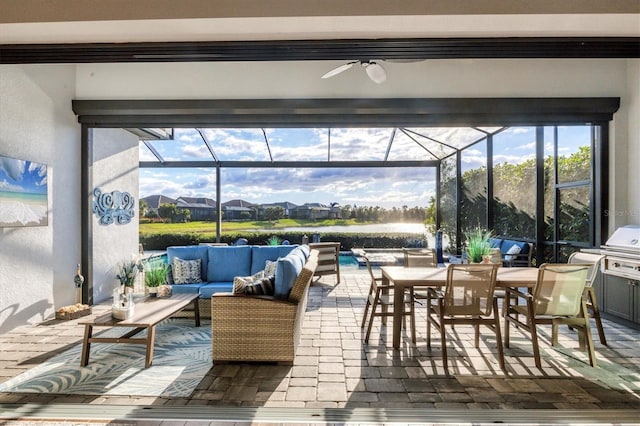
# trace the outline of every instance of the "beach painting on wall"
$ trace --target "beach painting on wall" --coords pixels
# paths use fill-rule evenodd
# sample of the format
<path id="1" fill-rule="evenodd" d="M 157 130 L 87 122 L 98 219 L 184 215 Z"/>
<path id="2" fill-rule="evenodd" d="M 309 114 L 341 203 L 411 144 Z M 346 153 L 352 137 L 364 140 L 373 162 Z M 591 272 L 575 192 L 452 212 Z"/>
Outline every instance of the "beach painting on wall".
<path id="1" fill-rule="evenodd" d="M 0 227 L 39 226 L 46 226 L 48 222 L 47 168 L 46 164 L 0 156 Z"/>

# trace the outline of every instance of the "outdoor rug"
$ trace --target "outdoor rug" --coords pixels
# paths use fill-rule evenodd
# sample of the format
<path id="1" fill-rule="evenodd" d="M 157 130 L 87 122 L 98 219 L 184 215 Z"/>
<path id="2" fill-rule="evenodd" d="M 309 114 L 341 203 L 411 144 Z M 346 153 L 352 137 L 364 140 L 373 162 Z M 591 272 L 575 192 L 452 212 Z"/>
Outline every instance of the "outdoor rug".
<path id="1" fill-rule="evenodd" d="M 116 344 L 92 343 L 89 364 L 85 367 L 79 367 L 82 343 L 54 357 L 6 382 L 0 384 L 0 392 L 15 392 L 57 394 L 114 395 L 172 397 L 185 397 L 190 395 L 212 366 L 211 347 L 211 328 L 206 321 L 199 327 L 194 326 L 193 319 L 170 319 L 156 326 L 155 346 L 152 366 L 144 368 L 145 352 L 146 346 L 139 344 Z M 95 328 L 100 336 L 115 336 L 124 334 L 129 329 L 125 328 L 105 329 Z M 145 336 L 145 331 L 135 337 Z"/>

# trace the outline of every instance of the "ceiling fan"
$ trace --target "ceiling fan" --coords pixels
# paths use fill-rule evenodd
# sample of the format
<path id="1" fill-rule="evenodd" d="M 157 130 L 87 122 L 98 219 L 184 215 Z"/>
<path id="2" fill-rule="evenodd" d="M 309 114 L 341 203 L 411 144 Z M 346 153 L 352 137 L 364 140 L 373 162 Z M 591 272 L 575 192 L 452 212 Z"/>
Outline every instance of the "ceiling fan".
<path id="1" fill-rule="evenodd" d="M 386 79 L 386 73 L 384 69 L 377 61 L 373 60 L 358 60 L 356 61 L 352 61 L 337 67 L 324 74 L 321 78 L 324 79 L 330 78 L 343 72 L 349 69 L 354 65 L 359 64 L 363 66 L 369 78 L 374 82 L 378 84 L 383 83 Z"/>

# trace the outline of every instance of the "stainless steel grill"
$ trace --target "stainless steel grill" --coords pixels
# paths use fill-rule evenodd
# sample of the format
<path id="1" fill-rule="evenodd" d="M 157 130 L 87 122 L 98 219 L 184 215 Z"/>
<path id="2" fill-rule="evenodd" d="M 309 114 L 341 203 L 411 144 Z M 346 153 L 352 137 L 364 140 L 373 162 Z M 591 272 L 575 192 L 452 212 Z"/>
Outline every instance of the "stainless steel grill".
<path id="1" fill-rule="evenodd" d="M 601 246 L 601 253 L 605 256 L 602 268 L 603 273 L 617 276 L 634 280 L 640 280 L 640 225 L 629 225 L 618 228 L 610 237 L 605 245 Z"/>

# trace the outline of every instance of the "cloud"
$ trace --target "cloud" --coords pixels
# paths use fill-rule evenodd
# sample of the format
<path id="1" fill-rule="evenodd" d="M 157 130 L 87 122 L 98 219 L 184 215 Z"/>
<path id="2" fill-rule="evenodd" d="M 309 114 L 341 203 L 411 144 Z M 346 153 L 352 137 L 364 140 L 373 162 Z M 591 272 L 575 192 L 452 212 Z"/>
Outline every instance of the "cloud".
<path id="1" fill-rule="evenodd" d="M 3 180 L 1 181 L 0 182 L 0 191 L 17 192 L 21 191 L 24 189 L 18 185 L 13 184 L 7 181 L 8 180 Z"/>
<path id="2" fill-rule="evenodd" d="M 200 177 L 193 182 L 185 185 L 183 187 L 188 190 L 193 189 L 198 189 L 198 190 L 206 188 L 211 188 L 211 184 L 210 180 L 205 177 Z"/>
<path id="3" fill-rule="evenodd" d="M 529 133 L 534 131 L 534 127 L 512 127 L 506 130 L 505 129 L 505 133 L 522 134 Z"/>
<path id="4" fill-rule="evenodd" d="M 17 182 L 22 181 L 26 165 L 26 161 L 22 160 L 14 159 L 6 157 L 0 157 L 0 170 L 5 172 L 6 175 L 11 179 Z"/>
<path id="5" fill-rule="evenodd" d="M 45 164 L 35 163 L 31 162 L 29 165 L 29 173 L 35 174 L 40 179 L 35 181 L 35 186 L 43 187 L 47 185 L 47 168 Z"/>
<path id="6" fill-rule="evenodd" d="M 207 158 L 213 160 L 212 156 L 206 146 L 204 144 L 200 145 L 189 145 L 182 147 L 181 152 L 188 158 L 194 158 L 198 159 L 203 158 Z"/>

